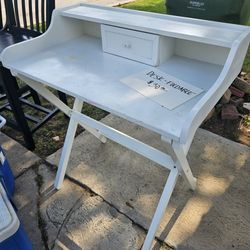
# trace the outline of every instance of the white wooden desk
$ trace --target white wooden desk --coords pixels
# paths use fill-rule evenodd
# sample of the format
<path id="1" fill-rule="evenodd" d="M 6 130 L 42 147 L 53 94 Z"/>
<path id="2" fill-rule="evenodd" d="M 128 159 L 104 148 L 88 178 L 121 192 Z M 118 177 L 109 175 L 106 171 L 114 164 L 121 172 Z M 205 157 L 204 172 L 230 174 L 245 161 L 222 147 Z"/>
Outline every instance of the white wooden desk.
<path id="1" fill-rule="evenodd" d="M 70 121 L 55 182 L 55 186 L 58 190 L 62 184 L 66 170 L 77 125 L 80 124 L 104 143 L 108 138 L 171 170 L 142 249 L 149 249 L 161 219 L 167 206 L 176 182 L 178 175 L 182 175 L 191 189 L 195 189 L 196 181 L 191 172 L 186 156 L 195 133 L 200 124 L 227 89 L 240 71 L 249 44 L 250 34 L 248 27 L 178 17 L 113 8 L 82 4 L 63 9 L 54 11 L 51 27 L 45 34 L 37 38 L 7 48 L 2 54 L 3 65 L 54 104 L 70 117 Z M 121 82 L 123 78 L 145 70 L 154 70 L 156 69 L 169 75 L 203 89 L 202 93 L 179 106 L 171 110 L 164 107 L 155 102 Z M 82 102 L 86 102 L 154 131 L 161 135 L 161 140 L 171 144 L 175 154 L 174 160 L 168 155 L 129 136 L 113 129 L 81 113 Z M 70 109 L 48 90 L 46 85 L 75 97 L 74 108 Z M 106 30 L 111 30 L 111 34 L 105 34 Z M 120 35 L 115 32 L 121 30 Z"/>

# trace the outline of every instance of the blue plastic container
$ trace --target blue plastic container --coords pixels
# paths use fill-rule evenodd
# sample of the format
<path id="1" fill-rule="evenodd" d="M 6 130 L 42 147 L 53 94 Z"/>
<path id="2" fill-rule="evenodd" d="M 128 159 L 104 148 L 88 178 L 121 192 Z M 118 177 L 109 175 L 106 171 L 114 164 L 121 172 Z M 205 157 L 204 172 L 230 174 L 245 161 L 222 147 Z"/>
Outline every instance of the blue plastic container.
<path id="1" fill-rule="evenodd" d="M 22 225 L 21 223 L 16 233 L 1 243 L 0 244 L 0 250 L 33 250 L 33 248 L 29 239 Z"/>
<path id="2" fill-rule="evenodd" d="M 32 244 L 31 243 L 23 227 L 20 223 L 20 222 L 10 201 L 9 200 L 4 188 L 3 187 L 1 183 L 0 186 L 0 250 L 33 250 Z"/>
<path id="3" fill-rule="evenodd" d="M 14 177 L 11 169 L 7 159 L 5 155 L 1 146 L 0 147 L 0 180 L 6 189 L 9 195 L 10 193 L 11 197 L 14 193 L 15 186 Z"/>
<path id="4" fill-rule="evenodd" d="M 8 193 L 8 194 L 12 196 L 14 193 L 15 186 L 14 177 L 7 159 L 5 155 L 1 146 L 0 147 L 0 180 Z M 0 129 L 2 128 L 5 123 L 5 119 L 1 116 L 0 117 Z"/>

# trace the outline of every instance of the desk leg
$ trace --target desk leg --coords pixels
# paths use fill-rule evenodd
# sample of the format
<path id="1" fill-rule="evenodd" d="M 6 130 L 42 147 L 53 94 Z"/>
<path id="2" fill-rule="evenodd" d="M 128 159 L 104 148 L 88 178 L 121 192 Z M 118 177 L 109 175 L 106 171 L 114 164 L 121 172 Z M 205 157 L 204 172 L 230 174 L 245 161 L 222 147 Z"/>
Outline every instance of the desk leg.
<path id="1" fill-rule="evenodd" d="M 176 168 L 175 168 L 171 170 L 166 183 L 159 202 L 156 210 L 151 223 L 150 227 L 143 245 L 142 250 L 149 250 L 152 244 L 157 230 L 159 226 L 161 220 L 164 214 L 168 204 L 176 183 L 179 173 L 178 169 Z"/>
<path id="2" fill-rule="evenodd" d="M 193 175 L 188 162 L 186 156 L 185 152 L 184 147 L 179 144 L 175 143 L 173 143 L 173 149 L 177 159 L 176 161 L 176 165 L 179 170 L 181 174 L 189 185 L 191 189 L 191 190 L 195 190 L 197 180 Z"/>
<path id="3" fill-rule="evenodd" d="M 77 127 L 78 123 L 78 121 L 72 117 L 71 116 L 70 120 L 66 136 L 63 148 L 61 155 L 60 160 L 58 167 L 57 173 L 55 181 L 55 185 L 54 183 L 56 189 L 60 189 L 62 185 L 66 171 L 70 155 Z M 76 111 L 81 112 L 83 102 L 78 100 L 79 99 L 75 99 L 73 110 Z"/>

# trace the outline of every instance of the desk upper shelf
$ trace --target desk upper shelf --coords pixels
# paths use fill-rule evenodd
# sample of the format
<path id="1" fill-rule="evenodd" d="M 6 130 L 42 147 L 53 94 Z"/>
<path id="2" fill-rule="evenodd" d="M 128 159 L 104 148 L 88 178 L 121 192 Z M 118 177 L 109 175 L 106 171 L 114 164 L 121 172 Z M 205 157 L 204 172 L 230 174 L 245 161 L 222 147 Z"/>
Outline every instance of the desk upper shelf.
<path id="1" fill-rule="evenodd" d="M 167 36 L 195 41 L 205 43 L 226 47 L 231 47 L 233 43 L 247 27 L 238 25 L 226 24 L 205 21 L 188 18 L 148 13 L 143 12 L 141 16 L 138 11 L 134 11 L 117 8 L 110 8 L 80 4 L 79 6 L 72 7 L 61 12 L 61 15 L 74 18 L 105 24 L 136 30 Z"/>

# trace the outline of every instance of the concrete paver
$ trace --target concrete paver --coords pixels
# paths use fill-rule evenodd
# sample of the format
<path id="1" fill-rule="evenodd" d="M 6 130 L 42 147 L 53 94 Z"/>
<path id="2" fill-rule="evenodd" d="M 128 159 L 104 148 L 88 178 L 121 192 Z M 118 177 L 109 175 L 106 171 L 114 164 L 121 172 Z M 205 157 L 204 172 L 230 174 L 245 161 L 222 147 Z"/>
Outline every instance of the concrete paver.
<path id="1" fill-rule="evenodd" d="M 15 202 L 19 210 L 18 214 L 32 242 L 34 249 L 40 250 L 47 249 L 69 249 L 73 250 L 84 249 L 100 249 L 104 250 L 117 249 L 125 250 L 129 249 L 134 250 L 139 250 L 145 237 L 145 231 L 134 224 L 129 218 L 118 212 L 118 210 L 107 203 L 100 197 L 66 179 L 63 188 L 58 191 L 53 188 L 53 182 L 55 175 L 55 171 L 43 164 L 32 169 L 30 169 L 16 179 L 16 183 Z M 170 248 L 163 247 L 157 242 L 153 242 L 157 249 L 165 250 Z"/>
<path id="2" fill-rule="evenodd" d="M 16 187 L 14 199 L 16 205 L 18 209 L 18 214 L 21 221 L 33 245 L 34 249 L 41 250 L 45 249 L 44 243 L 42 239 L 42 234 L 39 228 L 39 223 L 38 206 L 37 208 L 38 203 L 39 195 L 38 191 L 37 180 L 36 181 L 37 176 L 35 172 L 31 169 L 30 169 L 19 177 L 17 179 L 15 183 Z"/>
<path id="3" fill-rule="evenodd" d="M 69 180 L 65 180 L 63 187 L 60 191 L 55 190 L 53 185 L 55 176 L 55 168 L 46 166 L 45 164 L 38 165 L 41 159 L 4 134 L 0 134 L 0 138 L 1 144 L 5 149 L 13 171 L 17 175 L 15 183 L 16 187 L 14 199 L 16 205 L 18 209 L 18 215 L 32 243 L 35 250 L 56 249 L 69 249 L 73 250 L 84 249 L 128 249 L 139 250 L 145 237 L 145 231 L 134 224 L 132 220 L 120 213 L 116 208 L 111 206 L 107 203 L 99 196 L 91 192 L 87 189 L 73 183 Z M 161 246 L 158 242 L 153 242 L 157 249 L 165 250 L 169 248 Z"/>
<path id="4" fill-rule="evenodd" d="M 247 233 L 250 229 L 250 215 L 248 211 L 250 204 L 249 194 L 250 190 L 250 152 L 249 147 L 238 144 L 203 130 L 198 130 L 188 156 L 193 173 L 198 179 L 198 187 L 194 193 L 190 192 L 181 178 L 179 180 L 171 201 L 157 235 L 168 243 L 181 249 L 190 248 L 199 250 L 206 249 L 250 249 L 250 240 Z M 168 174 L 167 170 L 110 141 L 103 145 L 91 135 L 85 132 L 75 139 L 68 171 L 70 177 L 88 187 L 130 218 L 136 223 L 144 228 L 148 228 L 153 214 Z M 160 143 L 159 136 L 140 127 L 116 117 L 110 115 L 103 119 L 108 124 L 159 148 L 164 151 L 168 148 Z M 57 165 L 60 153 L 60 150 L 48 158 L 51 163 Z"/>
<path id="5" fill-rule="evenodd" d="M 143 240 L 142 236 L 143 236 L 142 232 L 134 227 L 131 220 L 130 220 L 123 215 L 119 214 L 116 209 L 111 207 L 98 196 L 86 197 L 83 196 L 78 202 L 69 217 L 67 223 L 60 232 L 57 240 L 55 249 L 62 245 L 67 246 L 68 249 L 100 249 L 105 250 L 116 249 L 139 250 Z"/>
<path id="6" fill-rule="evenodd" d="M 54 244 L 54 243 L 57 238 L 60 231 L 64 224 L 68 214 L 74 206 L 75 204 L 83 194 L 83 190 L 81 188 L 67 180 L 66 179 L 65 184 L 60 191 L 55 191 L 53 187 L 50 184 L 50 180 L 52 181 L 54 177 L 53 171 L 48 170 L 50 169 L 43 165 L 39 167 L 39 174 L 43 180 L 43 191 L 41 199 L 40 209 L 41 213 L 41 217 L 44 222 L 45 228 L 48 238 L 48 246 L 51 248 Z"/>
<path id="7" fill-rule="evenodd" d="M 7 136 L 2 133 L 0 133 L 0 143 L 3 148 L 5 152 L 12 169 L 15 177 L 19 175 L 32 166 L 40 161 L 40 158 L 30 151 L 29 151 L 19 143 Z"/>
<path id="8" fill-rule="evenodd" d="M 1 142 L 12 160 L 11 164 L 17 176 L 16 185 L 15 201 L 19 210 L 19 216 L 36 250 L 37 249 L 87 249 L 140 249 L 146 234 L 144 228 L 148 228 L 154 210 L 167 177 L 168 171 L 110 141 L 103 145 L 89 133 L 85 132 L 75 139 L 68 173 L 72 180 L 66 179 L 61 191 L 55 191 L 53 184 L 55 176 L 55 168 L 44 165 L 38 166 L 39 158 L 28 151 L 8 137 L 1 135 Z M 198 130 L 188 156 L 194 175 L 198 177 L 198 187 L 194 193 L 190 192 L 181 178 L 179 180 L 157 236 L 161 239 L 180 250 L 187 249 L 197 250 L 210 249 L 237 249 L 246 250 L 250 248 L 250 240 L 248 236 L 250 229 L 249 199 L 250 183 L 250 151 L 248 147 L 232 142 L 203 130 Z M 103 121 L 108 124 L 148 143 L 164 151 L 170 148 L 162 144 L 156 134 L 114 116 L 108 115 Z M 47 158 L 51 163 L 56 164 L 59 158 L 60 151 Z M 27 155 L 28 168 L 20 166 L 19 157 Z M 170 249 L 155 242 L 153 249 Z M 30 161 L 29 156 L 37 160 Z M 75 180 L 81 185 L 71 182 Z"/>
<path id="9" fill-rule="evenodd" d="M 85 189 L 67 180 L 64 183 L 63 188 L 58 191 L 52 191 L 51 185 L 55 176 L 54 172 L 44 165 L 39 167 L 38 172 L 44 183 L 41 187 L 43 192 L 41 199 L 40 211 L 48 238 L 48 245 L 50 249 L 70 249 L 74 250 L 83 249 L 129 249 L 134 250 L 139 249 L 145 236 L 145 232 L 140 229 L 136 226 L 131 221 L 108 204 L 100 197 L 89 192 Z"/>

